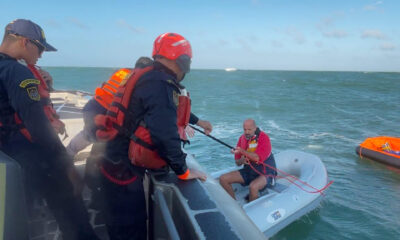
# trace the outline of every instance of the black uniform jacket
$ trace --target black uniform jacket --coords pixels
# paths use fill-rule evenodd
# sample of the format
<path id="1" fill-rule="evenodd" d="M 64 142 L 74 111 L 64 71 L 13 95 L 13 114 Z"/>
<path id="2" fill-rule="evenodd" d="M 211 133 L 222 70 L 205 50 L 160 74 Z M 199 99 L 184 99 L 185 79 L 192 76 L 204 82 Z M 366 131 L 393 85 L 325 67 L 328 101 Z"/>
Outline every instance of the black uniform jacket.
<path id="1" fill-rule="evenodd" d="M 43 161 L 60 161 L 52 157 L 61 152 L 65 153 L 65 148 L 59 138 L 46 116 L 43 109 L 43 102 L 38 91 L 39 80 L 35 79 L 31 71 L 25 66 L 21 64 L 15 59 L 5 54 L 0 53 L 0 122 L 4 125 L 0 128 L 1 144 L 0 149 L 7 153 L 16 151 L 16 149 L 22 151 L 33 147 L 41 149 L 43 156 L 49 156 Z M 15 126 L 14 114 L 17 113 L 26 128 L 29 132 L 32 138 L 32 142 L 28 141 Z M 68 162 L 59 162 L 54 165 L 61 167 Z"/>
<path id="2" fill-rule="evenodd" d="M 171 71 L 160 63 L 155 61 L 154 66 L 154 70 L 144 74 L 139 80 L 134 89 L 129 106 L 129 110 L 134 116 L 129 119 L 125 119 L 125 125 L 135 124 L 139 120 L 143 120 L 150 133 L 153 143 L 156 147 L 159 155 L 164 159 L 177 175 L 183 174 L 187 169 L 185 158 L 186 154 L 182 151 L 181 142 L 176 125 L 177 121 L 177 94 L 180 93 L 180 86 L 176 81 L 176 75 Z M 106 155 L 115 161 L 126 161 L 128 158 L 129 138 L 122 136 L 118 136 L 106 145 Z M 193 114 L 191 114 L 190 123 L 195 124 L 199 119 Z"/>

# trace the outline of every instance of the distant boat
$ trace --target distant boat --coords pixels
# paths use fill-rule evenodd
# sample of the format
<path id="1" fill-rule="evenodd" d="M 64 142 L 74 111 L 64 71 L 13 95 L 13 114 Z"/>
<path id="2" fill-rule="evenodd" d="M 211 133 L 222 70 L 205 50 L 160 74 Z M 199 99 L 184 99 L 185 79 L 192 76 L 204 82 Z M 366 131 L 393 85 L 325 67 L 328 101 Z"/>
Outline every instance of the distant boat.
<path id="1" fill-rule="evenodd" d="M 229 72 L 231 71 L 235 71 L 238 69 L 234 68 L 225 68 L 225 71 Z"/>

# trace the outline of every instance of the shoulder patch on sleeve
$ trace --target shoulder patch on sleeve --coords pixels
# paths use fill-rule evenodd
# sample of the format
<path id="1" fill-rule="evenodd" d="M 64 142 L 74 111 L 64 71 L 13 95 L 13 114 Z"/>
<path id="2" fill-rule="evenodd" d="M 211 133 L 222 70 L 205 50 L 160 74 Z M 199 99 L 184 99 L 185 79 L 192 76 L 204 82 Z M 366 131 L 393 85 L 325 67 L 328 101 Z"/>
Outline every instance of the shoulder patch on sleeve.
<path id="1" fill-rule="evenodd" d="M 18 85 L 22 88 L 26 88 L 26 86 L 30 84 L 34 84 L 39 85 L 40 83 L 41 82 L 37 79 L 26 79 L 24 80 Z"/>
<path id="2" fill-rule="evenodd" d="M 169 79 L 166 81 L 171 84 L 175 85 L 175 82 L 173 80 Z"/>
<path id="3" fill-rule="evenodd" d="M 38 90 L 39 89 L 35 86 L 36 87 L 30 87 L 26 89 L 28 94 L 29 98 L 35 101 L 40 101 L 40 96 Z"/>
<path id="4" fill-rule="evenodd" d="M 174 104 L 178 107 L 179 103 L 179 93 L 177 93 L 174 89 L 173 91 L 173 100 Z"/>

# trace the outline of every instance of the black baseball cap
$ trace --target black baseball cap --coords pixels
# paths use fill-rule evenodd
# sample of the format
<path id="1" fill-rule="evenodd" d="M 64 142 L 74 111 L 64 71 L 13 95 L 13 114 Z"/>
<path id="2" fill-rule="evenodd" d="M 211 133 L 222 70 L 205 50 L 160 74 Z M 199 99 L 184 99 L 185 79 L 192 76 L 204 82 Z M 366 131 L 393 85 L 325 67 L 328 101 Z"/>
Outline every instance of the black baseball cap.
<path id="1" fill-rule="evenodd" d="M 46 42 L 46 40 L 44 32 L 40 26 L 36 24 L 29 20 L 23 19 L 17 19 L 8 24 L 6 28 L 6 34 L 14 34 L 20 36 L 25 37 L 38 43 L 44 47 L 44 51 L 56 51 L 58 50 Z"/>

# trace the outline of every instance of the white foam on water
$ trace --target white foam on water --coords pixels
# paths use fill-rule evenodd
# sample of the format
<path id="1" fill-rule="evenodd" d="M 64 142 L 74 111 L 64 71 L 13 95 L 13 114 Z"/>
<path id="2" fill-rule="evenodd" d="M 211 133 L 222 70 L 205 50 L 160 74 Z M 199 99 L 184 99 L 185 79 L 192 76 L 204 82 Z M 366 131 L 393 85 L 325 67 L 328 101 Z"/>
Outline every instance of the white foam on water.
<path id="1" fill-rule="evenodd" d="M 372 131 L 368 129 L 364 129 L 361 131 L 362 135 L 363 136 L 370 137 L 374 136 L 378 136 L 382 134 L 377 133 L 376 131 Z"/>
<path id="2" fill-rule="evenodd" d="M 352 139 L 345 136 L 331 133 L 327 132 L 324 132 L 320 133 L 314 133 L 310 135 L 309 139 L 320 139 L 324 137 L 331 137 L 345 141 L 350 143 L 359 144 L 360 142 L 360 140 Z"/>
<path id="3" fill-rule="evenodd" d="M 257 110 L 258 110 L 260 106 L 260 102 L 257 100 L 256 100 L 254 105 Z"/>
<path id="4" fill-rule="evenodd" d="M 286 129 L 281 127 L 273 120 L 268 120 L 267 122 L 269 127 L 270 127 L 279 131 L 282 132 L 288 133 L 295 136 L 302 137 L 302 135 L 296 132 L 289 129 Z"/>
<path id="5" fill-rule="evenodd" d="M 243 130 L 241 127 L 239 128 L 235 126 L 233 126 L 228 123 L 220 123 L 222 124 L 217 124 L 213 126 L 213 130 L 211 134 L 212 135 L 216 137 L 226 137 L 235 136 L 239 137 L 243 132 Z"/>
<path id="6" fill-rule="evenodd" d="M 391 121 L 383 118 L 377 115 L 374 116 L 377 118 L 377 119 L 386 123 L 389 123 L 392 124 L 396 122 L 392 121 Z"/>
<path id="7" fill-rule="evenodd" d="M 307 145 L 307 148 L 312 149 L 321 149 L 324 147 L 322 145 L 318 145 L 311 144 Z"/>
<path id="8" fill-rule="evenodd" d="M 348 114 L 354 114 L 354 112 L 347 111 L 336 106 L 332 104 L 331 103 L 331 107 L 338 111 Z"/>

